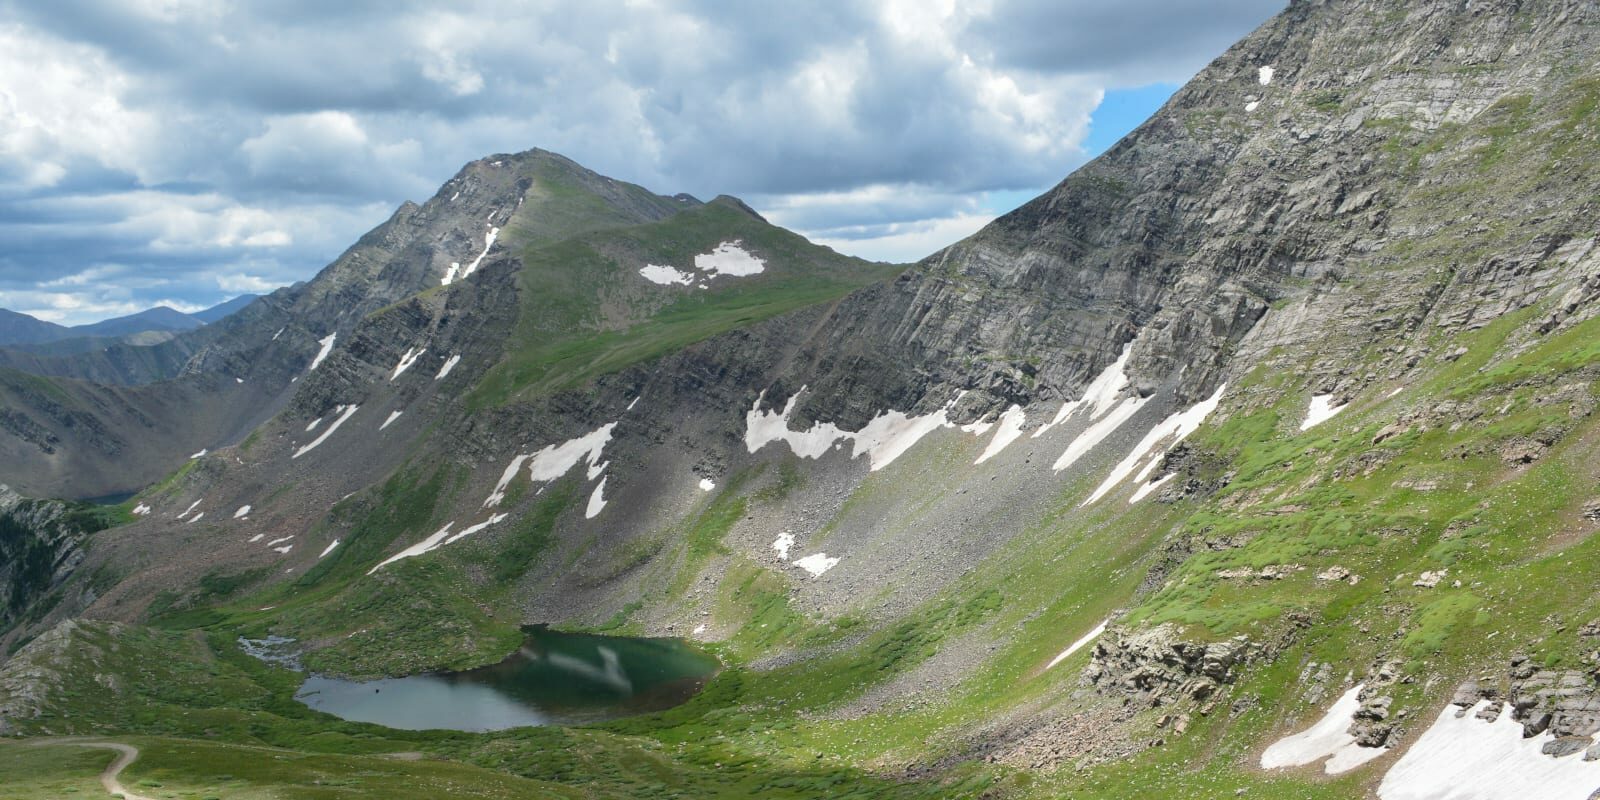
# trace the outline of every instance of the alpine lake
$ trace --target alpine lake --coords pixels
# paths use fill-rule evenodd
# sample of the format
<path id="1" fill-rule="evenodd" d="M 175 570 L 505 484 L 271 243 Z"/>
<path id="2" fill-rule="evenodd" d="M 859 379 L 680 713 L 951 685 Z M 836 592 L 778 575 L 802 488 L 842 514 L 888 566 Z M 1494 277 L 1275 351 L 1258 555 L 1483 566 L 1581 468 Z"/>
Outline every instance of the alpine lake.
<path id="1" fill-rule="evenodd" d="M 478 732 L 528 726 L 588 724 L 667 709 L 683 703 L 698 692 L 719 667 L 718 660 L 677 639 L 637 638 L 564 633 L 529 627 L 521 647 L 501 663 L 461 672 L 426 674 L 366 681 L 355 681 L 312 675 L 301 687 L 295 697 L 312 708 L 349 720 L 408 730 L 443 729 Z"/>

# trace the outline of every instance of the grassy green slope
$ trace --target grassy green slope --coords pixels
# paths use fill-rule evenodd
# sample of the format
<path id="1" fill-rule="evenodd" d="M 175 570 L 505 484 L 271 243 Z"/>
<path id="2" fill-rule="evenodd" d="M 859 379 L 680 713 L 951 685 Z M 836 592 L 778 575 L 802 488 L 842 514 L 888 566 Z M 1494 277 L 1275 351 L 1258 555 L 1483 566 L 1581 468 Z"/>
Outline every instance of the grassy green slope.
<path id="1" fill-rule="evenodd" d="M 721 199 L 654 223 L 587 233 L 552 243 L 543 238 L 522 238 L 520 283 L 521 313 L 505 359 L 483 379 L 468 400 L 470 408 L 479 409 L 573 387 L 589 379 L 681 349 L 690 344 L 794 310 L 838 299 L 856 288 L 893 277 L 904 267 L 867 262 L 842 255 L 754 217 L 731 201 Z M 766 262 L 766 269 L 756 276 L 715 278 L 707 289 L 649 284 L 637 272 L 648 263 L 692 272 L 694 257 L 733 239 Z M 508 229 L 516 242 L 524 216 L 538 218 L 538 210 L 525 207 Z"/>

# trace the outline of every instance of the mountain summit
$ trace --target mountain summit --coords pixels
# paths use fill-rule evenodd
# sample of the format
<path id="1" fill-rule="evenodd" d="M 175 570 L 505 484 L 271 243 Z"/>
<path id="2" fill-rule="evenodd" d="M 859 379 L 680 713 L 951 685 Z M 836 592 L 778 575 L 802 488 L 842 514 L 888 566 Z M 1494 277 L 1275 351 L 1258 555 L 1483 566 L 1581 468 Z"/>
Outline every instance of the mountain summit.
<path id="1" fill-rule="evenodd" d="M 1593 210 L 1600 191 L 1600 80 L 1593 74 L 1600 10 L 1569 3 L 1307 0 L 1290 7 L 1209 65 L 1136 132 L 1038 198 L 913 266 L 874 264 L 840 255 L 768 223 L 737 199 L 657 195 L 539 150 L 473 161 L 423 205 L 406 204 L 315 278 L 164 346 L 184 358 L 173 379 L 122 386 L 4 371 L 8 458 L 0 479 L 36 494 L 97 494 L 133 450 L 147 451 L 115 527 L 73 505 L 29 505 L 9 523 L 39 565 L 13 585 L 0 686 L 0 728 L 23 734 L 147 734 L 163 781 L 204 792 L 216 780 L 166 751 L 196 747 L 237 776 L 270 744 L 305 766 L 251 780 L 270 788 L 308 784 L 313 770 L 388 776 L 490 796 L 1035 797 L 1587 797 L 1600 786 L 1597 398 L 1600 280 Z M 523 625 L 689 640 L 715 653 L 725 668 L 679 708 L 602 725 L 443 735 L 333 721 L 294 702 L 301 677 L 245 656 L 238 647 L 292 646 L 294 662 L 323 678 L 378 679 L 486 667 L 517 651 L 613 687 L 631 684 L 619 656 L 574 664 L 525 644 Z M 435 761 L 401 767 L 361 754 L 421 752 Z"/>

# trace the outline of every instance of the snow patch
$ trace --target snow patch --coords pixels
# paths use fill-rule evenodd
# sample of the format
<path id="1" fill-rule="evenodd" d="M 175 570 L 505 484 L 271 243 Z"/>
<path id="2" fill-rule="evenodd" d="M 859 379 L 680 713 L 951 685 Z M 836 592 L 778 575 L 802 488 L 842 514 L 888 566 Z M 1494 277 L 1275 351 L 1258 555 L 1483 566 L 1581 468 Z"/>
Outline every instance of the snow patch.
<path id="1" fill-rule="evenodd" d="M 805 570 L 813 577 L 818 577 L 830 570 L 840 562 L 839 557 L 829 557 L 824 553 L 817 553 L 794 561 L 793 565 Z"/>
<path id="2" fill-rule="evenodd" d="M 400 410 L 395 410 L 390 413 L 386 419 L 380 426 L 380 431 L 386 428 L 400 417 L 404 412 Z"/>
<path id="3" fill-rule="evenodd" d="M 400 560 L 424 554 L 440 546 L 449 535 L 454 523 L 453 520 L 437 531 L 416 544 L 404 549 L 370 569 L 367 574 L 371 575 L 383 567 Z"/>
<path id="4" fill-rule="evenodd" d="M 437 374 L 434 380 L 440 380 L 446 377 L 460 361 L 461 356 L 458 354 L 451 356 L 444 364 Z"/>
<path id="5" fill-rule="evenodd" d="M 287 328 L 281 328 L 272 336 L 272 341 L 276 341 Z"/>
<path id="6" fill-rule="evenodd" d="M 1062 455 L 1053 465 L 1053 469 L 1058 472 L 1069 467 L 1108 437 L 1137 412 L 1148 402 L 1148 398 L 1129 397 L 1112 409 L 1111 413 L 1095 421 L 1072 441 Z"/>
<path id="7" fill-rule="evenodd" d="M 409 348 L 400 360 L 393 371 L 390 379 L 391 383 L 412 366 L 419 357 L 426 352 L 425 348 L 413 350 Z"/>
<path id="8" fill-rule="evenodd" d="M 321 434 L 318 438 L 296 451 L 292 458 L 296 459 L 319 446 L 335 433 L 342 424 L 346 421 L 358 410 L 360 406 L 352 405 L 345 408 L 342 414 L 331 423 L 328 429 Z"/>
<path id="9" fill-rule="evenodd" d="M 871 471 L 877 471 L 890 464 L 928 434 L 942 427 L 954 427 L 948 418 L 948 412 L 960 398 L 960 394 L 938 411 L 919 417 L 911 417 L 903 412 L 890 410 L 869 421 L 859 432 L 844 431 L 832 423 L 817 422 L 809 429 L 802 431 L 790 430 L 788 421 L 806 387 L 802 387 L 789 400 L 781 413 L 760 411 L 764 391 L 747 413 L 745 441 L 748 451 L 753 454 L 768 443 L 779 442 L 787 444 L 796 455 L 803 458 L 819 458 L 837 444 L 852 443 L 851 457 L 869 456 Z"/>
<path id="10" fill-rule="evenodd" d="M 193 502 L 185 511 L 175 517 L 175 519 L 182 519 L 190 514 L 203 500 L 203 498 Z"/>
<path id="11" fill-rule="evenodd" d="M 1267 748 L 1260 757 L 1261 768 L 1269 769 L 1301 766 L 1325 761 L 1324 770 L 1326 774 L 1337 775 L 1355 768 L 1384 754 L 1385 748 L 1360 747 L 1348 731 L 1360 706 L 1359 695 L 1364 686 L 1358 684 L 1343 694 L 1318 721 L 1304 731 L 1282 738 Z"/>
<path id="12" fill-rule="evenodd" d="M 247 543 L 254 543 L 259 541 L 264 538 L 265 534 L 263 533 L 258 533 L 247 540 Z"/>
<path id="13" fill-rule="evenodd" d="M 706 625 L 701 624 L 693 628 L 692 635 L 698 635 L 703 634 L 706 630 Z"/>
<path id="14" fill-rule="evenodd" d="M 1091 410 L 1091 419 L 1101 416 L 1115 404 L 1122 390 L 1130 383 L 1124 371 L 1132 348 L 1131 343 L 1124 347 L 1117 360 L 1101 372 L 1086 388 L 1083 397 L 1078 400 L 1064 402 L 1054 418 L 1034 432 L 1033 438 L 1038 438 L 1075 415 L 1080 409 L 1087 408 Z"/>
<path id="15" fill-rule="evenodd" d="M 1014 404 L 1005 412 L 1001 415 L 998 425 L 998 429 L 985 450 L 974 463 L 981 464 L 1003 451 L 1009 445 L 1022 435 L 1022 427 L 1026 422 L 1026 413 L 1021 406 Z"/>
<path id="16" fill-rule="evenodd" d="M 629 404 L 624 411 L 632 411 L 637 404 L 641 398 L 641 396 L 636 396 Z"/>
<path id="17" fill-rule="evenodd" d="M 726 275 L 739 277 L 757 274 L 764 271 L 764 261 L 743 249 L 741 240 L 722 242 L 709 253 L 695 256 L 694 262 L 697 269 L 710 273 L 711 277 Z"/>
<path id="18" fill-rule="evenodd" d="M 197 523 L 205 516 L 205 512 L 200 512 L 188 521 L 189 524 Z"/>
<path id="19" fill-rule="evenodd" d="M 592 519 L 599 515 L 607 503 L 603 494 L 608 478 L 603 478 L 593 491 L 588 502 L 585 513 L 586 519 Z"/>
<path id="20" fill-rule="evenodd" d="M 188 458 L 191 460 L 195 460 L 203 457 L 208 454 L 208 449 L 203 449 L 193 454 Z"/>
<path id="21" fill-rule="evenodd" d="M 520 470 L 523 464 L 532 455 L 520 455 L 516 456 L 504 471 L 494 490 L 484 503 L 483 507 L 490 507 L 497 506 L 503 501 L 505 490 Z"/>
<path id="22" fill-rule="evenodd" d="M 551 445 L 533 455 L 529 468 L 531 480 L 548 481 L 561 477 L 581 460 L 586 460 L 590 468 L 598 463 L 617 423 L 613 422 L 603 426 L 590 433 L 558 445 Z"/>
<path id="23" fill-rule="evenodd" d="M 713 491 L 716 487 L 715 482 L 707 478 L 701 478 L 698 483 L 699 489 L 704 492 L 708 492 Z"/>
<path id="24" fill-rule="evenodd" d="M 272 549 L 281 554 L 288 554 L 294 547 L 293 543 L 282 547 L 272 548 Z"/>
<path id="25" fill-rule="evenodd" d="M 553 480 L 562 476 L 581 461 L 586 461 L 591 471 L 591 479 L 598 474 L 597 465 L 617 423 L 613 422 L 603 426 L 590 433 L 563 443 L 551 445 L 536 453 L 516 456 L 507 468 L 491 494 L 484 503 L 484 507 L 496 507 L 504 500 L 505 490 L 521 469 L 524 463 L 528 463 L 529 479 L 540 482 Z"/>
<path id="26" fill-rule="evenodd" d="M 647 264 L 638 271 L 640 275 L 651 282 L 662 285 L 690 285 L 694 283 L 695 277 L 692 273 L 684 272 L 669 266 Z"/>
<path id="27" fill-rule="evenodd" d="M 441 280 L 441 285 L 450 285 L 458 276 L 460 268 L 459 262 L 451 262 L 448 267 L 446 274 Z"/>
<path id="28" fill-rule="evenodd" d="M 1447 704 L 1434 723 L 1387 772 L 1377 790 L 1380 800 L 1519 800 L 1536 797 L 1542 800 L 1586 800 L 1600 783 L 1600 761 L 1585 761 L 1582 751 L 1557 759 L 1543 754 L 1541 748 L 1555 737 L 1549 733 L 1524 739 L 1522 724 L 1513 720 L 1509 707 L 1503 709 L 1493 723 L 1477 718 L 1489 701 L 1481 701 L 1467 710 Z"/>
<path id="29" fill-rule="evenodd" d="M 1311 400 L 1306 417 L 1299 428 L 1302 432 L 1330 419 L 1344 409 L 1349 404 L 1333 405 L 1333 396 L 1328 394 L 1314 396 Z"/>
<path id="30" fill-rule="evenodd" d="M 1143 483 L 1128 500 L 1130 505 L 1137 503 L 1176 477 L 1178 473 L 1170 473 L 1156 480 Z"/>
<path id="31" fill-rule="evenodd" d="M 1256 110 L 1260 105 L 1260 101 L 1249 101 L 1245 106 L 1246 112 L 1252 112 Z"/>
<path id="32" fill-rule="evenodd" d="M 483 530 L 506 519 L 508 515 L 503 513 L 493 515 L 488 519 L 454 534 L 450 532 L 455 522 L 447 523 L 443 528 L 419 542 L 399 552 L 370 569 L 367 574 L 371 575 L 385 566 L 401 560 L 425 554 L 442 546 L 453 543 Z"/>
<path id="33" fill-rule="evenodd" d="M 296 537 L 293 534 L 288 536 L 268 541 L 266 547 L 272 547 L 290 541 Z"/>
<path id="34" fill-rule="evenodd" d="M 319 417 L 307 425 L 305 429 L 306 432 L 310 432 L 323 422 L 324 418 Z"/>
<path id="35" fill-rule="evenodd" d="M 776 551 L 781 561 L 789 561 L 789 554 L 791 549 L 795 543 L 795 535 L 791 532 L 786 531 L 779 534 L 772 544 L 772 548 Z"/>
<path id="36" fill-rule="evenodd" d="M 1075 641 L 1048 663 L 1045 669 L 1049 670 L 1072 655 L 1083 647 L 1098 638 L 1105 630 L 1110 621 L 1109 618 L 1104 621 Z"/>
<path id="37" fill-rule="evenodd" d="M 1152 429 L 1125 459 L 1117 465 L 1106 479 L 1082 505 L 1094 503 L 1132 474 L 1141 461 L 1149 459 L 1140 472 L 1141 480 L 1148 477 L 1166 451 L 1185 439 L 1201 425 L 1217 407 L 1226 388 L 1224 384 L 1217 388 L 1211 397 L 1184 411 L 1173 414 Z M 1155 448 L 1170 437 L 1172 441 L 1159 451 L 1152 452 Z"/>
<path id="38" fill-rule="evenodd" d="M 324 549 L 318 557 L 318 559 L 324 558 L 334 551 L 340 544 L 340 539 L 335 539 Z"/>
<path id="39" fill-rule="evenodd" d="M 141 504 L 135 506 L 131 513 L 138 516 L 148 515 L 152 509 L 149 505 L 141 503 Z"/>
<path id="40" fill-rule="evenodd" d="M 1272 66 L 1261 66 L 1258 71 L 1258 80 L 1261 85 L 1265 86 L 1271 83 L 1275 74 L 1275 68 Z"/>
<path id="41" fill-rule="evenodd" d="M 985 418 L 963 425 L 958 429 L 965 433 L 980 436 L 985 435 L 995 427 L 996 423 L 992 418 Z"/>
<path id="42" fill-rule="evenodd" d="M 491 227 L 485 236 L 485 247 L 472 262 L 462 269 L 459 278 L 463 279 L 467 278 L 477 270 L 483 259 L 492 248 L 500 231 L 499 227 Z M 493 213 L 490 216 L 492 219 Z"/>
<path id="43" fill-rule="evenodd" d="M 233 516 L 234 519 L 239 519 L 247 516 L 250 512 L 253 506 L 246 504 L 237 509 Z"/>
<path id="44" fill-rule="evenodd" d="M 333 332 L 319 341 L 321 347 L 307 371 L 314 371 L 327 357 L 331 352 L 335 344 L 337 333 Z"/>

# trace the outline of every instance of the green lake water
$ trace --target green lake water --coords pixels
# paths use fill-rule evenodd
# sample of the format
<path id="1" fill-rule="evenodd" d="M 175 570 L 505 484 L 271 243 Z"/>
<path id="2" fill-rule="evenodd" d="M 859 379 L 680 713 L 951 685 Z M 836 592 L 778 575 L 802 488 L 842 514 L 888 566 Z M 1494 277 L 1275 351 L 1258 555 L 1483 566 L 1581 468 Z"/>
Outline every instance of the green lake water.
<path id="1" fill-rule="evenodd" d="M 457 673 L 428 674 L 369 681 L 352 681 L 316 676 L 307 679 L 295 697 L 312 708 L 347 719 L 404 729 L 498 730 L 520 726 L 584 724 L 671 708 L 694 696 L 719 666 L 717 660 L 675 639 L 651 639 L 572 634 L 533 629 L 518 651 L 499 664 Z"/>

